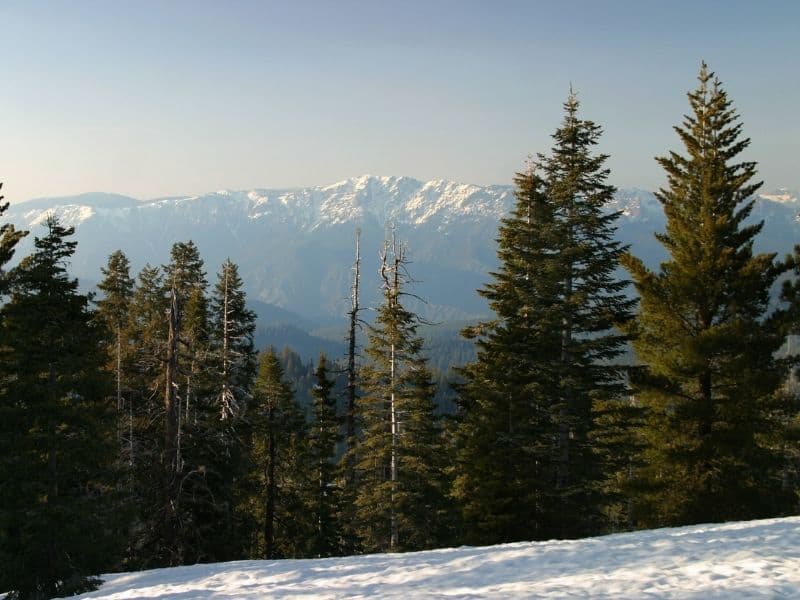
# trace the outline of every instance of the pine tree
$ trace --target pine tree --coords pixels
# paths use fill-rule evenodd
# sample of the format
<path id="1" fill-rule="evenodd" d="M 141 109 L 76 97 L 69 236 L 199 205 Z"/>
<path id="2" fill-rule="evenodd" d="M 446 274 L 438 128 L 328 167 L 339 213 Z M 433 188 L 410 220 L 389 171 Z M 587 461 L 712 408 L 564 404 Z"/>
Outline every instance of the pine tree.
<path id="1" fill-rule="evenodd" d="M 135 382 L 131 384 L 135 391 L 134 406 L 141 407 L 147 405 L 146 412 L 154 412 L 159 404 L 155 399 L 162 389 L 160 378 L 164 348 L 166 341 L 164 317 L 168 305 L 163 292 L 163 279 L 158 267 L 147 264 L 138 273 L 129 310 L 129 330 L 127 334 L 132 348 L 127 368 Z"/>
<path id="2" fill-rule="evenodd" d="M 221 419 L 233 417 L 245 408 L 248 394 L 255 376 L 256 368 L 256 354 L 253 341 L 256 317 L 255 313 L 247 308 L 245 294 L 237 266 L 229 259 L 222 265 L 211 301 L 211 318 L 215 350 L 214 357 L 217 363 L 217 400 Z"/>
<path id="3" fill-rule="evenodd" d="M 578 117 L 579 102 L 571 93 L 565 105 L 565 119 L 553 136 L 555 143 L 549 156 L 541 155 L 528 173 L 517 175 L 517 204 L 511 216 L 502 222 L 498 243 L 501 268 L 481 292 L 498 318 L 469 329 L 467 335 L 478 337 L 478 360 L 463 371 L 466 382 L 462 388 L 463 421 L 459 433 L 459 472 L 455 492 L 462 502 L 469 539 L 482 543 L 551 536 L 572 537 L 599 532 L 603 526 L 603 491 L 608 485 L 611 452 L 601 450 L 619 437 L 605 429 L 621 427 L 625 410 L 625 371 L 616 361 L 624 349 L 625 337 L 615 328 L 629 320 L 632 301 L 624 295 L 625 282 L 614 278 L 624 248 L 614 238 L 616 214 L 603 211 L 615 190 L 605 182 L 610 172 L 604 166 L 607 155 L 592 154 L 601 134 L 600 126 Z"/>
<path id="4" fill-rule="evenodd" d="M 358 491 L 356 501 L 358 533 L 364 550 L 373 552 L 415 550 L 433 547 L 440 539 L 444 522 L 445 481 L 440 426 L 434 412 L 434 389 L 431 374 L 422 355 L 422 340 L 416 333 L 418 318 L 401 304 L 406 265 L 405 248 L 393 242 L 391 258 L 388 243 L 384 250 L 381 272 L 384 282 L 384 301 L 378 310 L 375 322 L 369 329 L 366 353 L 370 361 L 362 370 L 362 389 L 359 413 L 364 436 L 356 452 Z"/>
<path id="5" fill-rule="evenodd" d="M 308 460 L 304 453 L 305 421 L 302 413 L 295 402 L 292 389 L 284 380 L 283 370 L 272 348 L 262 353 L 250 407 L 246 416 L 248 444 L 248 473 L 241 509 L 251 524 L 250 555 L 268 559 L 283 557 L 297 557 L 305 554 L 306 544 L 312 531 L 303 499 L 307 497 L 309 486 Z"/>
<path id="6" fill-rule="evenodd" d="M 129 541 L 128 568 L 143 568 L 165 565 L 161 527 L 163 518 L 161 460 L 163 444 L 163 358 L 165 345 L 164 316 L 167 306 L 163 293 L 163 284 L 159 268 L 147 264 L 138 274 L 129 309 L 129 327 L 124 336 L 129 340 L 130 351 L 125 357 L 124 366 L 130 386 L 128 397 L 130 413 L 128 459 L 131 474 L 130 493 L 138 514 L 134 527 L 135 533 Z"/>
<path id="7" fill-rule="evenodd" d="M 160 462 L 160 441 L 156 439 L 161 430 L 156 417 L 162 411 L 163 401 L 161 395 L 163 388 L 162 372 L 163 368 L 163 356 L 166 339 L 164 328 L 164 315 L 168 307 L 163 292 L 163 283 L 159 268 L 147 264 L 138 274 L 129 309 L 129 328 L 125 335 L 130 342 L 130 352 L 126 357 L 125 369 L 129 374 L 131 391 L 129 401 L 133 413 L 132 432 L 130 430 L 129 463 L 139 471 L 138 479 L 142 480 L 141 470 Z"/>
<path id="8" fill-rule="evenodd" d="M 491 543 L 546 537 L 549 532 L 542 520 L 554 510 L 551 488 L 554 483 L 553 439 L 556 434 L 549 403 L 558 393 L 561 315 L 561 288 L 557 249 L 561 240 L 553 207 L 544 194 L 544 181 L 532 170 L 516 175 L 516 205 L 511 215 L 502 220 L 498 242 L 501 268 L 481 292 L 489 301 L 497 319 L 464 331 L 467 337 L 477 337 L 478 357 L 461 372 L 466 382 L 460 386 L 461 420 L 457 430 L 458 468 L 454 491 L 463 509 L 467 541 L 474 543 Z"/>
<path id="9" fill-rule="evenodd" d="M 133 425 L 133 412 L 128 392 L 129 388 L 128 374 L 125 368 L 126 358 L 129 352 L 129 347 L 127 335 L 130 330 L 130 303 L 133 295 L 134 281 L 130 275 L 130 265 L 128 259 L 120 249 L 110 255 L 106 267 L 101 270 L 104 277 L 98 286 L 104 297 L 96 302 L 97 309 L 96 316 L 106 329 L 110 337 L 108 343 L 109 371 L 114 373 L 120 455 L 125 457 L 127 463 L 132 465 Z"/>
<path id="10" fill-rule="evenodd" d="M 601 500 L 598 493 L 606 474 L 596 446 L 607 437 L 596 417 L 599 413 L 628 412 L 625 403 L 628 392 L 625 380 L 626 370 L 614 362 L 624 351 L 626 339 L 617 328 L 630 320 L 634 302 L 623 293 L 629 282 L 617 279 L 615 272 L 625 248 L 615 239 L 616 221 L 621 213 L 606 213 L 603 208 L 612 201 L 615 189 L 605 183 L 610 171 L 604 166 L 608 155 L 591 153 L 601 134 L 600 126 L 577 117 L 579 103 L 572 93 L 565 106 L 565 120 L 554 135 L 555 145 L 544 163 L 548 200 L 554 204 L 564 238 L 560 249 L 563 286 L 558 416 L 558 457 L 556 483 L 561 510 L 575 518 L 574 524 L 562 519 L 558 526 L 561 534 L 567 536 L 586 535 L 600 530 L 597 506 Z"/>
<path id="11" fill-rule="evenodd" d="M 786 514 L 796 514 L 800 506 L 800 374 L 797 369 L 800 364 L 800 355 L 797 351 L 797 337 L 800 333 L 800 245 L 795 245 L 792 255 L 787 256 L 785 266 L 791 273 L 791 277 L 783 282 L 781 299 L 786 307 L 785 320 L 785 330 L 787 334 L 787 357 L 791 365 L 787 378 L 778 394 L 779 404 L 777 415 L 783 425 L 777 429 L 781 437 L 776 444 L 784 458 L 781 489 L 782 493 L 793 495 L 793 501 L 788 502 L 785 510 Z"/>
<path id="12" fill-rule="evenodd" d="M 737 159 L 750 143 L 741 137 L 742 125 L 720 81 L 702 64 L 697 88 L 688 94 L 691 112 L 675 130 L 686 150 L 656 159 L 667 173 L 668 186 L 657 194 L 667 217 L 666 232 L 655 235 L 670 255 L 657 272 L 649 271 L 640 260 L 628 255 L 625 260 L 641 299 L 641 311 L 635 325 L 637 356 L 646 365 L 636 377 L 637 400 L 648 410 L 648 421 L 644 430 L 646 467 L 639 472 L 644 486 L 639 499 L 640 521 L 645 524 L 678 524 L 752 518 L 776 514 L 785 501 L 775 469 L 781 462 L 770 442 L 779 427 L 773 418 L 775 392 L 785 375 L 787 365 L 774 355 L 783 342 L 783 313 L 767 314 L 771 287 L 786 266 L 776 263 L 774 254 L 753 254 L 753 242 L 763 223 L 747 223 L 760 183 L 753 183 L 757 164 Z"/>
<path id="13" fill-rule="evenodd" d="M 313 417 L 308 436 L 308 450 L 310 466 L 314 469 L 316 477 L 316 485 L 311 503 L 310 511 L 315 528 L 311 551 L 312 556 L 319 557 L 330 556 L 336 553 L 339 539 L 336 517 L 338 510 L 338 491 L 335 484 L 336 465 L 334 461 L 337 444 L 341 437 L 339 433 L 339 422 L 336 416 L 336 402 L 332 395 L 335 382 L 330 377 L 325 355 L 321 353 L 315 375 L 316 383 L 312 391 L 313 403 L 312 407 Z"/>
<path id="14" fill-rule="evenodd" d="M 66 239 L 74 233 L 52 217 L 46 221 L 47 235 L 35 239 L 35 252 L 23 260 L 15 271 L 10 301 L 2 307 L 3 329 L 2 391 L 0 397 L 0 507 L 0 588 L 14 590 L 9 598 L 36 599 L 70 594 L 90 589 L 97 582 L 91 577 L 113 566 L 118 543 L 109 532 L 117 531 L 114 463 L 117 458 L 113 407 L 108 404 L 111 388 L 104 367 L 100 333 L 89 311 L 89 297 L 78 293 L 78 281 L 68 277 L 67 265 L 77 243 Z"/>
<path id="15" fill-rule="evenodd" d="M 198 355 L 197 362 L 205 372 L 196 374 L 195 379 L 205 391 L 198 399 L 193 419 L 187 422 L 184 455 L 197 473 L 190 478 L 188 490 L 191 494 L 189 505 L 194 526 L 190 545 L 194 560 L 219 561 L 241 558 L 243 549 L 243 526 L 235 513 L 240 483 L 245 474 L 243 432 L 245 428 L 242 419 L 246 412 L 256 368 L 256 356 L 253 344 L 255 314 L 246 308 L 246 298 L 236 265 L 229 260 L 223 264 L 209 304 L 209 333 L 207 341 L 208 355 Z"/>
<path id="16" fill-rule="evenodd" d="M 170 263 L 164 267 L 164 294 L 167 298 L 165 326 L 166 334 L 161 382 L 163 391 L 164 412 L 163 443 L 160 463 L 161 497 L 161 509 L 150 516 L 156 519 L 155 526 L 150 528 L 156 535 L 157 552 L 153 552 L 160 564 L 175 565 L 196 559 L 198 524 L 191 506 L 195 501 L 206 502 L 210 496 L 205 485 L 205 467 L 194 458 L 187 461 L 186 448 L 192 446 L 200 436 L 194 427 L 205 407 L 199 399 L 203 398 L 202 360 L 205 353 L 208 329 L 207 306 L 205 295 L 206 282 L 202 259 L 196 246 L 190 241 L 173 244 L 170 255 Z"/>
<path id="17" fill-rule="evenodd" d="M 180 451 L 180 437 L 183 424 L 191 422 L 196 415 L 198 398 L 202 398 L 204 391 L 202 373 L 208 347 L 209 321 L 207 300 L 205 294 L 207 286 L 203 261 L 196 245 L 191 241 L 174 243 L 170 253 L 171 262 L 163 267 L 165 288 L 165 293 L 174 305 L 170 310 L 170 321 L 174 336 L 168 339 L 166 367 L 172 380 L 172 388 L 183 401 L 176 404 L 178 425 L 176 435 L 177 455 L 176 464 L 180 465 L 182 459 Z"/>
<path id="18" fill-rule="evenodd" d="M 29 233 L 26 231 L 16 230 L 13 224 L 5 223 L 0 226 L 0 299 L 8 293 L 9 287 L 8 273 L 6 267 L 13 257 L 17 245 L 20 240 Z M 4 196 L 0 194 L 0 216 L 10 207 L 8 202 L 3 203 Z M 2 182 L 0 182 L 0 190 L 2 190 Z"/>

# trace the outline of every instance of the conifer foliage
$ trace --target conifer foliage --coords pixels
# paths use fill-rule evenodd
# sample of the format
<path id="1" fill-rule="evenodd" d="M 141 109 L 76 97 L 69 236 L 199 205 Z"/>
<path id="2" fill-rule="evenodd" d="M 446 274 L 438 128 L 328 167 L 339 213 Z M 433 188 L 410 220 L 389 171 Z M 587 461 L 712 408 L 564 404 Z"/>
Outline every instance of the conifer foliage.
<path id="1" fill-rule="evenodd" d="M 128 363 L 134 418 L 132 451 L 136 501 L 142 514 L 132 558 L 137 565 L 158 566 L 180 564 L 189 561 L 227 560 L 241 557 L 243 544 L 236 514 L 236 481 L 241 475 L 243 457 L 242 436 L 238 431 L 255 373 L 255 352 L 253 346 L 254 314 L 246 308 L 245 296 L 235 263 L 225 261 L 218 282 L 209 298 L 202 259 L 196 245 L 190 241 L 173 244 L 170 263 L 161 268 L 145 266 L 139 274 L 130 308 L 130 354 Z"/>
<path id="2" fill-rule="evenodd" d="M 675 129 L 685 149 L 658 158 L 669 184 L 657 194 L 667 217 L 666 230 L 656 235 L 669 255 L 657 271 L 650 270 L 615 238 L 618 213 L 607 210 L 615 191 L 608 183 L 607 156 L 597 151 L 602 128 L 580 117 L 578 99 L 570 92 L 549 154 L 538 154 L 516 178 L 516 206 L 501 222 L 497 242 L 498 269 L 480 291 L 495 317 L 465 329 L 464 336 L 476 341 L 477 359 L 460 370 L 458 415 L 437 416 L 436 386 L 413 310 L 407 249 L 395 239 L 385 243 L 381 257 L 382 299 L 359 357 L 361 250 L 357 233 L 346 360 L 339 372 L 322 354 L 315 370 L 290 349 L 254 351 L 255 323 L 236 264 L 226 259 L 210 291 L 199 249 L 190 241 L 173 244 L 168 265 L 143 267 L 134 281 L 124 252 L 114 251 L 103 270 L 95 312 L 67 269 L 76 247 L 72 231 L 51 216 L 31 255 L 9 269 L 17 243 L 27 232 L 0 225 L 0 588 L 10 600 L 36 600 L 88 590 L 99 572 L 237 559 L 316 557 L 345 553 L 419 550 L 451 543 L 490 543 L 592 535 L 620 527 L 675 525 L 770 516 L 796 510 L 800 472 L 797 357 L 777 358 L 787 334 L 800 331 L 800 245 L 784 263 L 752 249 L 763 224 L 751 222 L 757 165 L 738 158 L 749 144 L 723 86 L 703 63 L 697 88 L 688 95 L 692 113 Z M 630 272 L 641 303 L 637 317 L 628 282 L 618 277 L 620 263 Z M 627 369 L 621 362 L 629 341 L 640 364 Z M 784 287 L 776 309 L 769 303 L 777 281 Z"/>
<path id="3" fill-rule="evenodd" d="M 47 234 L 35 240 L 35 253 L 25 258 L 15 270 L 10 300 L 2 307 L 3 329 L 2 391 L 0 395 L 0 561 L 0 588 L 13 591 L 10 598 L 33 599 L 67 595 L 92 588 L 91 576 L 110 568 L 120 545 L 109 532 L 114 531 L 116 442 L 110 382 L 104 370 L 105 358 L 101 350 L 99 330 L 89 310 L 89 299 L 78 292 L 78 281 L 69 278 L 66 268 L 77 243 L 68 239 L 74 233 L 52 217 L 46 222 Z"/>
<path id="4" fill-rule="evenodd" d="M 771 442 L 781 429 L 774 419 L 773 395 L 786 373 L 787 364 L 774 356 L 783 341 L 783 312 L 768 313 L 770 289 L 785 266 L 775 262 L 773 254 L 753 254 L 753 241 L 763 224 L 746 222 L 754 203 L 756 164 L 738 158 L 750 142 L 741 136 L 742 126 L 722 84 L 703 63 L 697 88 L 688 94 L 691 112 L 675 130 L 685 149 L 657 159 L 666 172 L 669 185 L 657 194 L 667 217 L 666 231 L 656 236 L 670 255 L 657 272 L 649 271 L 641 261 L 629 255 L 624 260 L 641 298 L 641 311 L 635 325 L 637 356 L 645 365 L 636 378 L 637 399 L 648 411 L 644 433 L 646 466 L 640 473 L 644 491 L 639 514 L 642 523 L 663 525 L 750 518 L 775 514 L 785 502 L 774 467 L 780 463 Z"/>
<path id="5" fill-rule="evenodd" d="M 14 225 L 9 223 L 5 223 L 0 226 L 0 299 L 7 294 L 9 287 L 9 281 L 7 269 L 7 265 L 14 255 L 16 247 L 19 241 L 28 234 L 28 232 L 15 229 Z M 9 208 L 9 202 L 3 203 L 4 196 L 0 195 L 0 216 Z M 0 181 L 0 190 L 1 192 L 3 183 Z"/>
<path id="6" fill-rule="evenodd" d="M 211 320 L 213 352 L 214 361 L 217 365 L 216 372 L 218 378 L 215 384 L 218 407 L 221 419 L 233 418 L 244 411 L 256 370 L 256 356 L 253 340 L 256 318 L 255 313 L 247 308 L 243 284 L 236 265 L 228 258 L 222 265 L 211 299 Z"/>
<path id="7" fill-rule="evenodd" d="M 337 551 L 339 540 L 339 533 L 336 521 L 339 496 L 335 481 L 336 469 L 335 460 L 336 446 L 341 438 L 339 431 L 339 421 L 336 415 L 336 400 L 333 394 L 335 382 L 331 377 L 325 354 L 321 353 L 315 374 L 315 384 L 311 393 L 313 398 L 312 411 L 313 418 L 309 428 L 308 441 L 308 451 L 310 467 L 315 470 L 316 484 L 310 509 L 312 523 L 316 526 L 311 549 L 314 556 L 331 556 Z"/>
<path id="8" fill-rule="evenodd" d="M 247 413 L 247 463 L 245 487 L 241 509 L 250 524 L 248 528 L 251 532 L 249 555 L 269 559 L 274 558 L 302 556 L 311 533 L 306 510 L 310 476 L 305 446 L 306 425 L 303 414 L 295 401 L 292 388 L 284 379 L 284 373 L 278 358 L 271 348 L 261 355 L 252 401 Z"/>
<path id="9" fill-rule="evenodd" d="M 362 370 L 363 397 L 359 399 L 359 412 L 363 438 L 357 447 L 356 465 L 358 486 L 356 505 L 359 538 L 365 552 L 415 550 L 432 547 L 441 533 L 445 496 L 440 427 L 434 412 L 432 377 L 422 353 L 422 340 L 417 334 L 418 318 L 403 306 L 404 286 L 408 281 L 405 248 L 395 241 L 384 248 L 381 272 L 384 283 L 384 300 L 377 313 L 374 325 L 369 328 L 366 354 L 370 362 Z"/>
<path id="10" fill-rule="evenodd" d="M 126 458 L 125 463 L 132 464 L 133 424 L 133 414 L 127 370 L 125 366 L 130 349 L 128 338 L 130 331 L 130 303 L 133 295 L 134 281 L 130 274 L 130 265 L 128 259 L 120 249 L 110 255 L 106 268 L 100 269 L 104 277 L 97 287 L 104 296 L 96 302 L 96 317 L 106 328 L 108 368 L 114 375 L 118 428 L 118 440 L 120 447 L 120 456 Z"/>
<path id="11" fill-rule="evenodd" d="M 611 200 L 615 189 L 607 184 L 606 154 L 592 154 L 602 130 L 595 123 L 578 118 L 578 99 L 571 93 L 565 105 L 565 118 L 553 137 L 556 142 L 549 157 L 541 155 L 528 171 L 517 175 L 517 203 L 511 215 L 502 221 L 498 243 L 499 271 L 481 292 L 498 318 L 469 329 L 465 334 L 478 338 L 478 360 L 464 369 L 465 382 L 461 388 L 463 417 L 458 436 L 459 456 L 455 493 L 462 503 L 468 540 L 485 543 L 554 536 L 572 537 L 601 530 L 604 481 L 607 476 L 604 423 L 620 422 L 608 416 L 624 409 L 624 370 L 614 362 L 624 349 L 625 337 L 615 328 L 629 319 L 632 302 L 624 294 L 625 283 L 613 274 L 624 249 L 614 238 L 617 213 L 606 213 L 603 206 Z"/>

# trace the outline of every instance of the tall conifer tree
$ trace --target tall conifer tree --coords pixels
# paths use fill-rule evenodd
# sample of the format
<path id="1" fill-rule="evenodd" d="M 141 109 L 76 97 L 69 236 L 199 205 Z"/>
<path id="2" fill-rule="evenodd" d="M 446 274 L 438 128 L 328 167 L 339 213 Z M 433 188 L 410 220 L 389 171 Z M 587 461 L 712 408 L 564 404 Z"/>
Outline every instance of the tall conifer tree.
<path id="1" fill-rule="evenodd" d="M 406 551 L 434 547 L 441 537 L 444 520 L 445 479 L 440 425 L 434 411 L 434 385 L 422 351 L 422 340 L 417 334 L 418 318 L 402 305 L 403 284 L 407 282 L 405 248 L 393 241 L 391 251 L 388 243 L 384 250 L 381 272 L 384 282 L 384 300 L 378 311 L 374 325 L 369 328 L 366 354 L 370 362 L 362 370 L 364 396 L 359 399 L 359 412 L 363 438 L 356 448 L 358 490 L 356 499 L 357 527 L 362 546 L 367 551 Z"/>
<path id="2" fill-rule="evenodd" d="M 641 522 L 652 526 L 752 518 L 776 514 L 785 501 L 775 467 L 780 463 L 769 442 L 780 427 L 774 420 L 773 395 L 786 374 L 786 364 L 774 356 L 784 339 L 782 312 L 768 313 L 770 290 L 785 266 L 775 263 L 775 254 L 753 254 L 753 241 L 763 224 L 746 222 L 754 204 L 756 164 L 739 158 L 750 142 L 741 137 L 742 126 L 721 82 L 702 64 L 697 88 L 688 94 L 691 112 L 675 130 L 684 146 L 684 153 L 674 152 L 657 159 L 666 172 L 669 185 L 657 194 L 667 217 L 666 231 L 655 235 L 670 255 L 657 272 L 649 271 L 640 260 L 628 255 L 624 260 L 641 298 L 641 311 L 635 327 L 637 356 L 646 366 L 636 376 L 637 399 L 649 412 L 644 434 L 647 466 L 639 473 L 645 486 L 639 500 Z"/>
<path id="3" fill-rule="evenodd" d="M 555 143 L 549 156 L 540 155 L 528 173 L 517 175 L 517 204 L 511 216 L 502 222 L 498 240 L 501 268 L 481 293 L 487 298 L 498 319 L 471 328 L 465 333 L 478 337 L 478 360 L 463 371 L 466 381 L 462 389 L 463 419 L 459 435 L 459 471 L 455 492 L 462 502 L 468 538 L 483 543 L 552 536 L 573 537 L 602 530 L 602 493 L 607 487 L 610 453 L 600 450 L 613 439 L 604 429 L 609 424 L 619 428 L 622 418 L 617 414 L 626 410 L 624 369 L 615 362 L 624 349 L 625 337 L 615 328 L 629 319 L 632 302 L 624 294 L 625 282 L 617 279 L 614 272 L 624 248 L 614 238 L 617 213 L 605 213 L 604 206 L 613 198 L 614 188 L 607 184 L 606 155 L 593 153 L 601 133 L 600 126 L 578 117 L 578 100 L 571 93 L 565 105 L 565 118 L 553 136 Z"/>
<path id="4" fill-rule="evenodd" d="M 286 381 L 278 358 L 272 348 L 262 353 L 251 405 L 246 416 L 246 432 L 248 440 L 248 473 L 240 509 L 251 524 L 250 555 L 268 559 L 286 557 L 297 557 L 305 555 L 312 530 L 304 501 L 308 494 L 311 475 L 305 450 L 306 429 L 303 413 L 295 402 L 293 390 Z"/>
<path id="5" fill-rule="evenodd" d="M 310 504 L 310 510 L 315 528 L 311 550 L 312 556 L 321 557 L 336 554 L 339 538 L 339 533 L 336 520 L 339 495 L 335 483 L 336 466 L 334 461 L 337 444 L 341 438 L 339 431 L 339 421 L 336 416 L 336 403 L 333 393 L 335 382 L 330 376 L 326 356 L 321 353 L 315 374 L 316 381 L 311 393 L 313 400 L 312 408 L 313 420 L 309 427 L 308 442 L 309 463 L 315 474 L 316 485 Z"/>
<path id="6" fill-rule="evenodd" d="M 462 419 L 457 430 L 458 468 L 454 491 L 462 506 L 467 540 L 472 543 L 497 543 L 545 536 L 543 518 L 553 511 L 551 488 L 554 484 L 554 466 L 552 440 L 555 435 L 549 404 L 557 394 L 561 317 L 559 308 L 561 289 L 556 249 L 561 241 L 553 208 L 544 194 L 544 182 L 532 167 L 528 172 L 517 174 L 516 204 L 511 214 L 502 221 L 498 240 L 501 269 L 493 275 L 494 281 L 481 290 L 498 318 L 465 331 L 467 337 L 477 337 L 478 359 L 463 370 L 465 382 L 460 388 Z"/>
<path id="7" fill-rule="evenodd" d="M 205 371 L 205 377 L 196 377 L 201 395 L 197 399 L 194 418 L 186 424 L 187 439 L 186 458 L 203 477 L 191 476 L 189 490 L 197 501 L 190 502 L 195 531 L 191 543 L 197 560 L 220 561 L 241 558 L 244 545 L 242 525 L 235 512 L 240 483 L 245 474 L 244 419 L 250 397 L 256 368 L 256 355 L 253 342 L 256 315 L 246 307 L 246 298 L 236 265 L 228 259 L 222 266 L 209 303 L 209 327 L 207 353 L 197 353 L 198 370 Z"/>
<path id="8" fill-rule="evenodd" d="M 23 260 L 15 271 L 11 299 L 2 308 L 4 320 L 2 374 L 3 384 L 0 399 L 0 507 L 0 588 L 13 591 L 10 598 L 38 599 L 75 593 L 92 587 L 91 577 L 113 566 L 118 541 L 109 532 L 118 530 L 115 521 L 115 470 L 116 459 L 113 408 L 108 402 L 112 386 L 103 368 L 105 361 L 100 344 L 101 335 L 89 310 L 89 299 L 78 292 L 78 281 L 68 277 L 67 265 L 77 243 L 66 239 L 74 233 L 52 217 L 46 222 L 47 234 L 35 240 L 35 252 Z"/>
<path id="9" fill-rule="evenodd" d="M 216 393 L 220 418 L 224 419 L 233 417 L 245 409 L 246 401 L 256 373 L 256 354 L 253 341 L 256 317 L 255 313 L 247 308 L 245 294 L 237 265 L 228 259 L 223 264 L 218 276 L 218 280 L 212 294 L 211 305 L 211 322 L 214 351 L 213 356 L 216 363 Z"/>
<path id="10" fill-rule="evenodd" d="M 135 536 L 130 545 L 130 560 L 133 567 L 164 566 L 160 528 L 162 509 L 161 453 L 163 446 L 163 397 L 163 359 L 165 343 L 164 316 L 167 307 L 163 292 L 163 285 L 159 268 L 148 264 L 143 267 L 137 277 L 129 312 L 129 330 L 125 333 L 130 342 L 130 350 L 126 363 L 130 383 L 129 406 L 132 412 L 132 431 L 128 432 L 129 438 L 128 459 L 132 474 L 132 495 L 138 511 L 138 519 Z"/>
<path id="11" fill-rule="evenodd" d="M 130 265 L 128 259 L 120 249 L 110 255 L 106 267 L 101 269 L 104 278 L 98 285 L 98 289 L 103 293 L 103 297 L 96 301 L 96 316 L 106 328 L 108 363 L 108 370 L 114 374 L 120 455 L 125 457 L 125 462 L 132 465 L 133 423 L 133 413 L 129 390 L 130 385 L 126 365 L 129 351 L 128 336 L 130 332 L 130 303 L 133 295 L 134 281 L 130 275 Z"/>

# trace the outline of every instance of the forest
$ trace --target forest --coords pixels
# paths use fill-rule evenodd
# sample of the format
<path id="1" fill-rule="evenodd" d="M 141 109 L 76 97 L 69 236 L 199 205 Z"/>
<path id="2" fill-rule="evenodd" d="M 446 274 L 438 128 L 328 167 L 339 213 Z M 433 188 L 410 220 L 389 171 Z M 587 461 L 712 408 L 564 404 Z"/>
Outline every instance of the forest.
<path id="1" fill-rule="evenodd" d="M 724 86 L 703 63 L 684 119 L 675 128 L 682 149 L 657 157 L 667 181 L 657 195 L 666 216 L 666 229 L 655 234 L 669 258 L 653 271 L 614 238 L 618 214 L 603 209 L 613 197 L 599 125 L 582 117 L 577 96 L 570 92 L 549 153 L 533 154 L 515 178 L 516 206 L 500 223 L 497 239 L 498 268 L 477 293 L 488 300 L 492 318 L 465 326 L 461 334 L 474 348 L 474 359 L 445 378 L 446 363 L 422 341 L 425 322 L 407 308 L 413 296 L 413 249 L 391 235 L 381 250 L 382 303 L 368 324 L 359 301 L 360 251 L 355 245 L 346 356 L 319 355 L 311 372 L 290 349 L 255 347 L 255 323 L 235 261 L 227 260 L 211 278 L 194 242 L 176 241 L 165 264 L 132 272 L 123 248 L 109 256 L 96 293 L 82 294 L 68 267 L 77 245 L 73 230 L 51 217 L 41 232 L 20 231 L 7 222 L 0 229 L 0 589 L 19 600 L 52 598 L 93 589 L 101 573 L 251 558 L 321 557 L 588 536 L 639 529 L 797 514 L 800 483 L 800 401 L 795 376 L 798 358 L 782 349 L 797 329 L 800 306 L 800 245 L 782 255 L 753 253 L 761 225 L 747 222 L 758 191 L 757 164 L 740 158 L 750 143 Z M 14 263 L 15 245 L 26 235 L 35 236 L 35 252 Z"/>

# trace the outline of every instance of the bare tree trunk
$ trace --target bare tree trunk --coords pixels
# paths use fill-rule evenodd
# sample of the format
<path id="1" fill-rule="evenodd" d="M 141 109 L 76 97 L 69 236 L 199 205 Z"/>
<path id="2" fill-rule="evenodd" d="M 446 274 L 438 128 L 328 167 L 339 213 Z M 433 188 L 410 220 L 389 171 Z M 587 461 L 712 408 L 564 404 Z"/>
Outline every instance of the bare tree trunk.
<path id="1" fill-rule="evenodd" d="M 274 531 L 275 511 L 275 505 L 277 488 L 275 478 L 275 465 L 277 454 L 277 446 L 275 436 L 273 420 L 274 416 L 274 409 L 268 408 L 268 418 L 270 425 L 267 442 L 268 458 L 265 475 L 265 486 L 266 490 L 265 505 L 264 535 L 265 545 L 264 558 L 268 559 L 275 558 L 275 535 Z"/>
<path id="2" fill-rule="evenodd" d="M 224 269 L 223 302 L 223 308 L 222 365 L 222 371 L 221 375 L 222 379 L 221 406 L 221 418 L 224 419 L 228 416 L 232 416 L 234 411 L 234 407 L 230 405 L 228 373 L 229 371 L 229 307 L 228 309 L 229 295 L 228 286 L 229 272 L 227 268 Z"/>
<path id="3" fill-rule="evenodd" d="M 398 479 L 398 469 L 399 423 L 395 390 L 396 366 L 396 346 L 394 338 L 390 344 L 390 401 L 389 405 L 391 434 L 390 447 L 390 550 L 396 550 L 399 542 L 399 536 L 395 505 L 396 491 Z M 391 267 L 387 266 L 388 256 L 388 242 L 382 255 L 381 274 L 388 291 L 390 306 L 394 307 L 397 305 L 400 287 L 399 272 L 403 259 L 402 248 L 398 248 L 395 237 L 392 241 L 392 249 L 393 255 Z"/>
<path id="4" fill-rule="evenodd" d="M 355 415 L 357 374 L 356 369 L 356 338 L 358 323 L 359 301 L 360 259 L 360 229 L 356 229 L 356 256 L 354 266 L 354 276 L 351 293 L 351 309 L 349 313 L 348 359 L 347 370 L 347 399 L 346 422 L 346 441 L 348 454 L 352 452 L 355 446 Z"/>
<path id="5" fill-rule="evenodd" d="M 135 462 L 134 455 L 134 427 L 133 404 L 133 394 L 129 393 L 128 406 L 128 418 L 129 440 L 129 466 L 133 467 Z"/>
<path id="6" fill-rule="evenodd" d="M 168 328 L 167 349 L 165 361 L 165 438 L 164 455 L 165 477 L 164 486 L 166 515 L 171 519 L 175 514 L 176 508 L 178 481 L 178 472 L 180 468 L 179 421 L 179 400 L 176 396 L 178 363 L 178 342 L 180 334 L 180 313 L 176 291 L 173 284 L 171 292 L 171 301 L 168 316 Z"/>
<path id="7" fill-rule="evenodd" d="M 122 403 L 121 378 L 121 326 L 117 322 L 116 329 L 116 389 L 117 409 L 118 443 L 122 452 L 123 441 L 122 443 L 122 432 L 123 428 L 122 421 L 122 412 L 123 408 Z"/>

